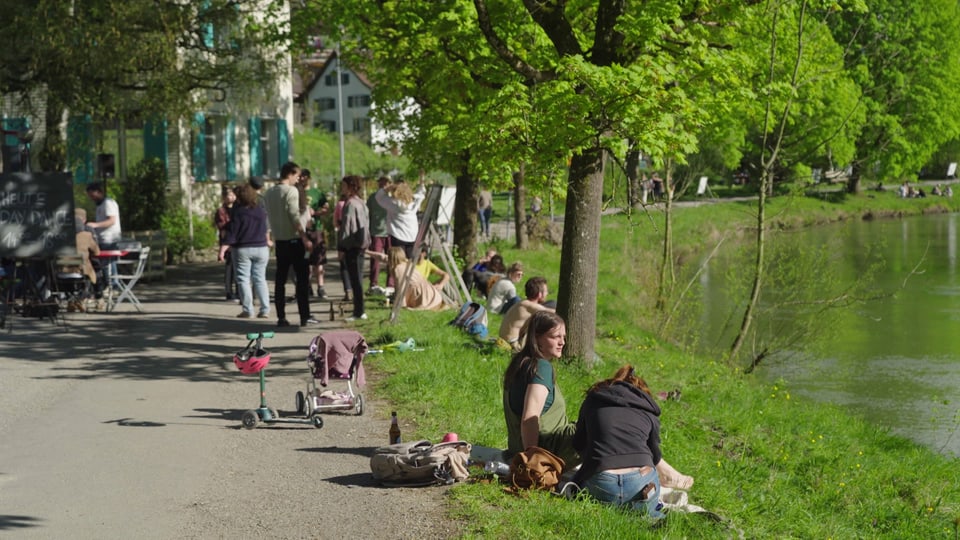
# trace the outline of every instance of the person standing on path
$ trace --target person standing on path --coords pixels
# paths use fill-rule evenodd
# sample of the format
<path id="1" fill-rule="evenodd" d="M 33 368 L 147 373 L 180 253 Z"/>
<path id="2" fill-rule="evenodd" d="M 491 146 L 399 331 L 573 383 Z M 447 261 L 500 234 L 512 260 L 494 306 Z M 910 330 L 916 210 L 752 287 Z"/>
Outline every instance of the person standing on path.
<path id="1" fill-rule="evenodd" d="M 301 169 L 300 183 L 304 186 L 311 215 L 311 221 L 308 227 L 308 236 L 314 245 L 309 257 L 309 264 L 311 272 L 317 284 L 316 296 L 320 301 L 327 300 L 325 289 L 325 265 L 327 261 L 323 221 L 324 217 L 329 213 L 329 205 L 326 195 L 319 189 L 312 186 L 313 183 L 309 169 Z"/>
<path id="2" fill-rule="evenodd" d="M 269 248 L 272 244 L 269 237 L 266 211 L 259 205 L 257 192 L 251 185 L 240 185 L 237 192 L 238 200 L 232 212 L 232 218 L 226 227 L 224 237 L 221 242 L 218 260 L 223 261 L 228 253 L 232 253 L 232 258 L 237 270 L 236 277 L 242 311 L 237 318 L 251 318 L 253 314 L 253 296 L 255 294 L 260 305 L 257 317 L 263 319 L 269 318 L 270 306 L 269 294 L 266 279 L 266 270 L 269 258 Z"/>
<path id="3" fill-rule="evenodd" d="M 309 285 L 309 270 L 307 257 L 313 246 L 301 224 L 299 204 L 300 195 L 296 186 L 300 175 L 300 168 L 296 163 L 288 162 L 281 167 L 280 182 L 265 192 L 263 199 L 276 249 L 276 259 L 277 263 L 275 276 L 274 299 L 278 318 L 277 327 L 290 326 L 285 310 L 285 287 L 291 266 L 296 274 L 296 296 L 301 326 L 318 323 L 310 314 L 308 289 Z"/>
<path id="4" fill-rule="evenodd" d="M 237 197 L 235 191 L 228 186 L 223 186 L 222 191 L 222 204 L 215 213 L 214 220 L 214 224 L 218 230 L 219 242 L 222 247 L 226 237 L 228 224 L 230 223 L 234 205 Z M 232 251 L 228 250 L 225 252 L 224 267 L 224 284 L 226 300 L 231 301 L 238 299 L 238 292 L 236 274 L 236 264 Z"/>
<path id="5" fill-rule="evenodd" d="M 484 238 L 489 239 L 490 237 L 490 221 L 492 217 L 492 192 L 486 189 L 480 191 L 478 199 L 478 213 L 481 227 L 481 231 L 480 231 Z"/>
<path id="6" fill-rule="evenodd" d="M 353 314 L 346 321 L 366 319 L 362 281 L 362 268 L 366 249 L 370 244 L 369 219 L 367 207 L 364 200 L 359 197 L 362 190 L 362 180 L 360 176 L 351 175 L 343 178 L 340 189 L 344 199 L 338 230 L 338 249 L 342 249 L 344 254 L 342 260 L 346 267 L 353 293 Z"/>
<path id="7" fill-rule="evenodd" d="M 95 182 L 87 185 L 86 190 L 87 196 L 96 204 L 95 221 L 87 223 L 87 227 L 94 232 L 98 244 L 101 250 L 116 250 L 122 234 L 119 207 L 115 200 L 106 196 L 102 183 Z M 111 283 L 107 283 L 108 276 L 117 274 L 117 263 L 114 257 L 109 263 L 101 266 L 104 287 L 119 287 L 119 283 L 116 279 Z"/>
<path id="8" fill-rule="evenodd" d="M 421 180 L 415 193 L 409 186 L 405 181 L 399 180 L 393 184 L 385 186 L 375 193 L 376 201 L 388 211 L 387 226 L 391 247 L 402 247 L 409 261 L 414 259 L 413 250 L 419 228 L 417 212 L 426 194 L 425 186 Z"/>
<path id="9" fill-rule="evenodd" d="M 370 251 L 377 253 L 387 253 L 390 245 L 387 229 L 387 210 L 376 200 L 376 191 L 368 197 L 366 202 L 370 223 L 370 230 L 371 242 Z M 379 257 L 370 257 L 370 291 L 374 292 L 379 285 L 379 280 L 381 260 Z M 381 176 L 378 180 L 378 190 L 382 190 L 391 182 L 387 176 Z M 394 287 L 393 277 L 387 271 L 387 287 Z"/>

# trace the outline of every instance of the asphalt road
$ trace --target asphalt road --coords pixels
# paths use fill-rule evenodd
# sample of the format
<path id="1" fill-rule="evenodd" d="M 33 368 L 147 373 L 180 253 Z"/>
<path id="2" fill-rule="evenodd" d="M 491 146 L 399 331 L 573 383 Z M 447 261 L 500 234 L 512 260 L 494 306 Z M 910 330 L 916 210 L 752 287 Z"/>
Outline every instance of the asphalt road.
<path id="1" fill-rule="evenodd" d="M 366 414 L 329 413 L 321 430 L 306 424 L 279 424 L 248 430 L 240 428 L 241 413 L 259 405 L 258 378 L 238 373 L 231 360 L 233 352 L 247 344 L 243 333 L 274 328 L 275 320 L 237 320 L 238 305 L 223 300 L 219 265 L 195 264 L 169 269 L 167 281 L 137 285 L 146 313 L 124 304 L 114 313 L 73 313 L 65 315 L 65 324 L 14 316 L 0 335 L 0 526 L 0 537 L 93 539 L 116 538 L 446 538 L 455 535 L 459 524 L 444 518 L 444 488 L 388 489 L 375 486 L 369 473 L 369 457 L 375 447 L 386 444 L 389 410 L 365 387 Z M 273 353 L 267 377 L 267 400 L 284 415 L 293 415 L 295 391 L 304 389 L 310 374 L 304 360 L 310 339 L 324 330 L 341 327 L 341 321 L 329 322 L 329 304 L 313 304 L 324 320 L 319 328 L 287 328 L 265 343 Z M 329 280 L 328 292 L 340 293 L 339 280 Z"/>

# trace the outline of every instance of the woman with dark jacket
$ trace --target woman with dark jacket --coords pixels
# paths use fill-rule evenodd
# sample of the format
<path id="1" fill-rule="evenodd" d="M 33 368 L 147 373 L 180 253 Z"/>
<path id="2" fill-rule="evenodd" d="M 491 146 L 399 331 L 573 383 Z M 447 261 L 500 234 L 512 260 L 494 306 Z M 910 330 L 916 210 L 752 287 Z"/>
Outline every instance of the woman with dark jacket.
<path id="1" fill-rule="evenodd" d="M 268 234 L 268 220 L 266 210 L 259 204 L 256 190 L 248 184 L 237 187 L 237 202 L 233 208 L 231 218 L 225 230 L 225 234 L 221 244 L 218 260 L 223 261 L 229 249 L 236 265 L 236 279 L 242 310 L 238 318 L 253 318 L 253 296 L 256 295 L 259 305 L 257 318 L 268 318 L 271 309 L 266 277 L 266 270 L 270 255 L 269 248 L 272 244 Z"/>
<path id="2" fill-rule="evenodd" d="M 572 481 L 602 502 L 633 507 L 655 518 L 663 517 L 659 504 L 661 483 L 658 471 L 681 476 L 663 460 L 660 447 L 660 408 L 653 398 L 645 381 L 636 375 L 633 368 L 628 365 L 619 369 L 613 377 L 599 382 L 589 389 L 580 411 L 573 442 L 582 459 L 582 466 Z M 687 488 L 693 482 L 691 477 L 683 477 Z"/>

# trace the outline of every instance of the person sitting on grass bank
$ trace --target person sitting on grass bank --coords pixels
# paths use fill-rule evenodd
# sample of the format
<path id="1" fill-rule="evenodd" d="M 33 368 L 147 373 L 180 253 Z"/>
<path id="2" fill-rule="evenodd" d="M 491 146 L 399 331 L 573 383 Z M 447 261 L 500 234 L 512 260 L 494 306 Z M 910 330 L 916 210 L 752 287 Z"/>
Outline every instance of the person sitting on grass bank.
<path id="1" fill-rule="evenodd" d="M 450 278 L 449 274 L 434 264 L 428 256 L 428 250 L 426 246 L 420 246 L 420 252 L 419 259 L 415 266 L 416 272 L 432 283 L 438 288 L 442 290 Z M 434 282 L 431 278 L 433 276 L 439 276 L 439 281 Z"/>
<path id="2" fill-rule="evenodd" d="M 511 459 L 517 453 L 531 446 L 536 446 L 546 449 L 564 460 L 567 468 L 575 467 L 580 461 L 573 444 L 575 425 L 567 420 L 565 399 L 556 384 L 553 362 L 562 356 L 566 333 L 564 320 L 552 311 L 539 311 L 533 314 L 521 332 L 522 348 L 514 354 L 504 375 L 502 403 L 508 436 L 508 447 L 504 458 Z"/>
<path id="3" fill-rule="evenodd" d="M 403 247 L 392 247 L 387 255 L 369 250 L 365 252 L 371 257 L 379 257 L 388 263 L 388 271 L 397 285 L 396 291 L 398 295 L 402 289 L 403 297 L 394 300 L 401 302 L 400 306 L 413 310 L 442 310 L 447 308 L 441 293 L 442 284 L 432 284 L 418 272 L 414 269 L 409 272 L 411 262 L 407 258 Z"/>
<path id="4" fill-rule="evenodd" d="M 521 329 L 534 313 L 541 311 L 555 311 L 555 309 L 545 306 L 543 303 L 548 293 L 547 283 L 545 278 L 538 276 L 528 279 L 525 285 L 525 292 L 526 298 L 516 303 L 507 310 L 503 317 L 499 331 L 499 337 L 513 348 L 517 349 Z"/>
<path id="5" fill-rule="evenodd" d="M 499 279 L 489 288 L 489 292 L 487 296 L 487 310 L 493 313 L 502 314 L 506 312 L 514 303 L 518 301 L 515 284 L 520 282 L 524 272 L 522 263 L 514 262 L 507 270 L 506 279 Z"/>
<path id="6" fill-rule="evenodd" d="M 583 459 L 582 465 L 573 478 L 573 482 L 599 501 L 639 510 L 654 518 L 665 516 L 658 508 L 662 483 L 688 489 L 694 481 L 691 477 L 681 475 L 662 459 L 660 444 L 660 409 L 653 397 L 646 382 L 636 374 L 633 366 L 627 365 L 617 370 L 613 377 L 596 383 L 587 392 L 578 417 L 573 443 Z"/>

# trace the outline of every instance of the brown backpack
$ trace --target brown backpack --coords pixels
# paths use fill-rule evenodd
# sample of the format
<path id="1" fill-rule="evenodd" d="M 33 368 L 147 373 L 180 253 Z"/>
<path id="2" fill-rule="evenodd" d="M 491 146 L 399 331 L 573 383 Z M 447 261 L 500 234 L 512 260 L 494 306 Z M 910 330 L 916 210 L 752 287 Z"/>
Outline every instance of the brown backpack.
<path id="1" fill-rule="evenodd" d="M 526 449 L 513 457 L 510 467 L 510 477 L 513 486 L 518 489 L 529 489 L 552 490 L 558 485 L 565 464 L 563 460 L 549 451 L 539 447 L 533 446 Z"/>

